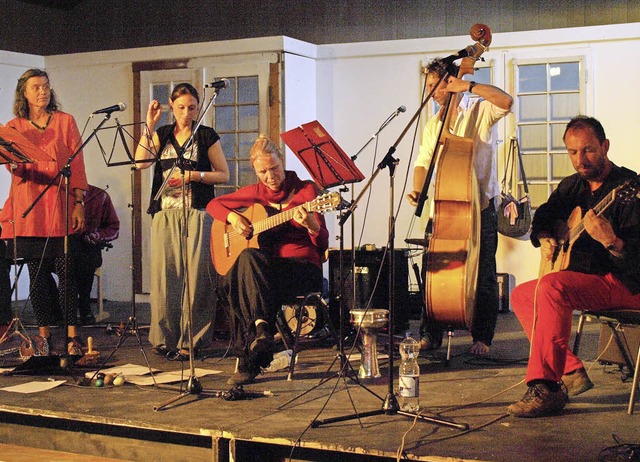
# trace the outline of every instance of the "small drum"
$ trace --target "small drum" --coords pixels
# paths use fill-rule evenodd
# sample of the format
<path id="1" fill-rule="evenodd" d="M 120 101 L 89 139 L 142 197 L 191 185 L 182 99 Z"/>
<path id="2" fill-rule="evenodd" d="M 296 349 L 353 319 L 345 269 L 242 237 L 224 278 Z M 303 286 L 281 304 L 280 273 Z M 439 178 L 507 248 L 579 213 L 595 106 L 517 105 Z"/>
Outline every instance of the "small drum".
<path id="1" fill-rule="evenodd" d="M 302 314 L 302 325 L 300 331 L 300 335 L 310 335 L 321 329 L 324 325 L 322 317 L 322 311 L 317 309 L 316 305 L 307 305 L 301 308 L 304 310 Z M 298 313 L 299 306 L 291 305 L 283 305 L 282 308 L 284 316 L 284 319 L 291 331 L 295 333 L 298 325 Z"/>
<path id="2" fill-rule="evenodd" d="M 363 351 L 361 363 L 358 374 L 358 377 L 362 379 L 367 378 L 377 378 L 382 377 L 378 367 L 377 348 L 377 330 L 387 326 L 389 311 L 385 309 L 370 309 L 368 310 L 350 310 L 351 322 L 354 328 L 361 328 Z"/>

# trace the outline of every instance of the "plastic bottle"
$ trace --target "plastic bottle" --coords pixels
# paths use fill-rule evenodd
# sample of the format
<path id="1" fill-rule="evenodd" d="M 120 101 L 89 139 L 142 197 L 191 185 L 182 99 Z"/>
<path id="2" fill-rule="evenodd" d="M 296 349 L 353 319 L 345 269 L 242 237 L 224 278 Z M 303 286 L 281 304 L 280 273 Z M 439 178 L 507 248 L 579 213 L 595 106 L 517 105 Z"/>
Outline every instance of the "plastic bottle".
<path id="1" fill-rule="evenodd" d="M 401 358 L 399 370 L 399 401 L 400 409 L 404 411 L 415 412 L 419 411 L 419 389 L 420 369 L 417 361 L 420 349 L 419 343 L 411 337 L 411 333 L 406 331 L 405 338 L 399 346 Z"/>
<path id="2" fill-rule="evenodd" d="M 263 368 L 265 372 L 274 372 L 280 370 L 285 369 L 289 367 L 292 353 L 292 350 L 288 349 L 274 354 L 273 359 L 267 368 Z"/>

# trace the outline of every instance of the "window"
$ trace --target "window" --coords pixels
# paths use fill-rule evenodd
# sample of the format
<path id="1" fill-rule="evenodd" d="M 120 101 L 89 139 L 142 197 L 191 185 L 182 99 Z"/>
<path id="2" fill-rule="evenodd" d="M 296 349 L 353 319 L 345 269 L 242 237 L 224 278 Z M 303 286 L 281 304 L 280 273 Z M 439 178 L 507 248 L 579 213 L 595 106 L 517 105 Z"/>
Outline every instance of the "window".
<path id="1" fill-rule="evenodd" d="M 567 155 L 562 138 L 566 124 L 574 116 L 583 113 L 584 103 L 584 67 L 581 58 L 550 61 L 517 62 L 515 66 L 515 124 L 531 199 L 532 206 L 536 207 L 545 202 L 562 178 L 575 173 Z M 519 181 L 518 198 L 525 194 Z"/>
<path id="2" fill-rule="evenodd" d="M 214 125 L 221 138 L 222 148 L 228 162 L 230 173 L 230 179 L 228 184 L 215 186 L 219 195 L 234 191 L 242 186 L 255 183 L 255 174 L 249 163 L 249 151 L 254 141 L 259 136 L 259 75 L 250 76 L 228 77 L 230 82 L 229 87 L 219 93 L 214 106 Z"/>

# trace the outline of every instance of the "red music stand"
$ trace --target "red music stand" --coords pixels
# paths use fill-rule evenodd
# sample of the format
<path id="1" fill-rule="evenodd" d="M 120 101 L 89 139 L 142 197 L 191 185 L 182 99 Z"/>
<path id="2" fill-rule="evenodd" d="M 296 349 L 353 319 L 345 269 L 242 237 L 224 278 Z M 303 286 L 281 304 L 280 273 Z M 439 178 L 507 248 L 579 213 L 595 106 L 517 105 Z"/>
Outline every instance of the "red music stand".
<path id="1" fill-rule="evenodd" d="M 359 182 L 365 178 L 356 166 L 353 161 L 338 145 L 317 120 L 299 126 L 280 135 L 284 142 L 295 154 L 304 165 L 316 183 L 325 188 Z"/>
<path id="2" fill-rule="evenodd" d="M 15 129 L 7 126 L 0 126 L 0 164 L 17 163 L 29 163 L 37 161 L 52 161 L 52 157 L 37 147 L 22 134 Z"/>

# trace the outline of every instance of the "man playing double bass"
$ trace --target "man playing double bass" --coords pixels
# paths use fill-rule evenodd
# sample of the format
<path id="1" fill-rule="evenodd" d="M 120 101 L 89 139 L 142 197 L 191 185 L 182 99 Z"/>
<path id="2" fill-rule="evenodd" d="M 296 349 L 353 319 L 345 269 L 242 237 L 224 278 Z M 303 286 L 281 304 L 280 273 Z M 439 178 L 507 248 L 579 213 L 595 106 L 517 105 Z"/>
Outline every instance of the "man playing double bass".
<path id="1" fill-rule="evenodd" d="M 509 113 L 513 100 L 511 96 L 495 86 L 467 81 L 457 78 L 459 66 L 441 59 L 436 59 L 427 65 L 426 83 L 428 93 L 434 89 L 433 98 L 442 108 L 425 126 L 419 153 L 414 168 L 413 191 L 407 195 L 408 201 L 415 206 L 422 190 L 444 117 L 444 109 L 449 95 L 452 94 L 450 111 L 454 111 L 450 120 L 454 121 L 448 129 L 452 134 L 472 139 L 474 147 L 474 165 L 479 187 L 481 214 L 481 234 L 479 254 L 479 267 L 474 316 L 472 327 L 473 344 L 470 351 L 477 355 L 486 355 L 492 342 L 499 308 L 495 254 L 497 249 L 497 215 L 495 199 L 500 193 L 496 165 L 497 134 L 495 124 Z M 426 349 L 438 349 L 442 342 L 442 326 L 428 325 L 424 316 L 421 327 L 421 348 Z M 480 98 L 471 98 L 469 94 L 476 95 Z"/>

